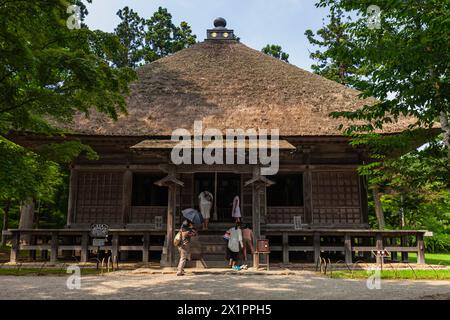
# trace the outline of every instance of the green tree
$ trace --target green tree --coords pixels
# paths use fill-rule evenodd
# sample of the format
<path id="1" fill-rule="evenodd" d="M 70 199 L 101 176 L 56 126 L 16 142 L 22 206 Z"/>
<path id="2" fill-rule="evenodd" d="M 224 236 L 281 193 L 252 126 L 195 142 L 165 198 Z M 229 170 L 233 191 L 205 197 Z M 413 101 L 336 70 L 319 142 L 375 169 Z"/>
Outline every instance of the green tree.
<path id="1" fill-rule="evenodd" d="M 353 49 L 351 53 L 361 65 L 362 76 L 371 80 L 369 84 L 363 88 L 363 96 L 373 96 L 379 99 L 378 103 L 365 107 L 358 111 L 333 113 L 333 116 L 364 120 L 369 125 L 358 128 L 354 126 L 348 128 L 352 131 L 360 129 L 364 131 L 382 128 L 384 124 L 394 122 L 401 116 L 410 116 L 416 119 L 413 127 L 430 128 L 436 121 L 440 121 L 445 145 L 450 151 L 450 128 L 448 123 L 450 111 L 450 83 L 449 79 L 450 43 L 447 38 L 450 33 L 450 5 L 449 1 L 435 0 L 420 1 L 414 0 L 397 1 L 387 0 L 368 1 L 332 0 L 319 0 L 318 6 L 323 7 L 328 6 L 332 9 L 355 13 L 357 17 L 355 21 L 347 24 L 348 39 Z M 381 11 L 379 26 L 370 22 L 374 16 L 368 7 L 375 4 Z M 346 59 L 347 52 L 337 53 L 338 58 Z"/>
<path id="2" fill-rule="evenodd" d="M 166 8 L 159 7 L 150 19 L 146 20 L 146 25 L 144 51 L 144 59 L 147 64 L 163 57 L 174 53 L 180 50 L 191 46 L 196 43 L 196 36 L 192 34 L 192 30 L 186 22 L 182 22 L 178 28 L 172 21 L 172 16 Z"/>
<path id="3" fill-rule="evenodd" d="M 116 13 L 122 21 L 119 24 L 115 29 L 115 33 L 118 37 L 124 49 L 116 63 L 118 66 L 136 68 L 141 62 L 143 58 L 144 34 L 145 20 L 142 18 L 134 11 L 128 7 L 125 7 Z"/>
<path id="4" fill-rule="evenodd" d="M 290 61 L 288 61 L 289 57 L 289 54 L 283 51 L 281 46 L 277 45 L 272 45 L 268 44 L 268 45 L 264 47 L 261 51 L 266 54 L 275 58 L 283 61 L 287 63 Z"/>
<path id="5" fill-rule="evenodd" d="M 83 112 L 88 114 L 92 107 L 116 120 L 118 112 L 126 112 L 125 97 L 129 90 L 128 85 L 135 77 L 134 71 L 129 68 L 116 68 L 113 61 L 121 44 L 116 36 L 99 31 L 91 31 L 83 23 L 80 28 L 69 28 L 67 22 L 71 15 L 67 13 L 68 5 L 83 4 L 80 0 L 62 1 L 40 0 L 0 2 L 0 183 L 0 200 L 9 208 L 31 198 L 49 200 L 61 179 L 59 163 L 67 163 L 82 153 L 87 153 L 92 156 L 93 150 L 77 141 L 30 148 L 19 147 L 7 139 L 12 132 L 29 132 L 42 135 L 61 135 L 65 133 L 55 124 L 70 121 L 76 112 Z M 79 16 L 83 17 L 88 13 L 84 5 Z"/>
<path id="6" fill-rule="evenodd" d="M 320 48 L 310 54 L 311 59 L 315 60 L 316 64 L 312 65 L 313 72 L 329 79 L 348 86 L 356 88 L 360 87 L 362 79 L 359 75 L 361 66 L 357 56 L 352 53 L 355 48 L 350 40 L 351 36 L 347 29 L 347 24 L 350 20 L 350 17 L 346 17 L 341 9 L 337 8 L 331 8 L 328 16 L 329 22 L 315 33 L 311 30 L 307 30 L 305 33 L 309 42 L 315 46 Z"/>

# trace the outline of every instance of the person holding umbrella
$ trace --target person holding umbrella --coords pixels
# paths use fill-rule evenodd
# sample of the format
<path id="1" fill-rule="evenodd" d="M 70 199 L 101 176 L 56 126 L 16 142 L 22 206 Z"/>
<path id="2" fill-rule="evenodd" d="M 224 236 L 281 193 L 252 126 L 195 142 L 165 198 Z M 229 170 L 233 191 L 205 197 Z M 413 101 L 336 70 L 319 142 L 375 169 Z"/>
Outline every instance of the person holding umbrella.
<path id="1" fill-rule="evenodd" d="M 198 225 L 203 223 L 203 219 L 200 213 L 196 210 L 191 208 L 182 211 L 182 215 L 186 220 L 182 224 L 180 230 L 180 241 L 178 247 L 180 257 L 177 270 L 177 276 L 184 276 L 184 270 L 187 260 L 190 260 L 190 248 L 191 238 L 197 235 L 197 232 L 193 224 L 198 224 Z"/>
<path id="2" fill-rule="evenodd" d="M 187 260 L 190 260 L 190 246 L 191 238 L 197 235 L 197 232 L 193 224 L 190 220 L 185 220 L 182 224 L 180 229 L 181 239 L 180 243 L 178 247 L 180 257 L 177 270 L 177 276 L 185 276 L 184 270 Z"/>

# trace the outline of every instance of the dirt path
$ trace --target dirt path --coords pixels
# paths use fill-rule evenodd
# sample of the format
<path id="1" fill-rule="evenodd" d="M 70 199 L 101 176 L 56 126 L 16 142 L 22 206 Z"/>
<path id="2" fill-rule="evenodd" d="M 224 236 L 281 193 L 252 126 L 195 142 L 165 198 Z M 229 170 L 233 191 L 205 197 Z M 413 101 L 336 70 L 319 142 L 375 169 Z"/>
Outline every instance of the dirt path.
<path id="1" fill-rule="evenodd" d="M 366 286 L 366 280 L 350 280 L 325 278 L 311 272 L 302 272 L 297 275 L 237 275 L 194 275 L 181 278 L 171 275 L 151 275 L 133 274 L 129 272 L 122 272 L 103 276 L 83 276 L 81 282 L 81 290 L 68 290 L 66 284 L 67 277 L 63 276 L 28 277 L 0 276 L 0 299 L 259 299 L 352 299 L 422 299 L 427 298 L 450 299 L 450 281 L 404 281 L 382 280 L 381 290 L 369 290 Z M 172 290 L 176 284 L 178 290 Z M 228 284 L 234 282 L 234 287 Z"/>

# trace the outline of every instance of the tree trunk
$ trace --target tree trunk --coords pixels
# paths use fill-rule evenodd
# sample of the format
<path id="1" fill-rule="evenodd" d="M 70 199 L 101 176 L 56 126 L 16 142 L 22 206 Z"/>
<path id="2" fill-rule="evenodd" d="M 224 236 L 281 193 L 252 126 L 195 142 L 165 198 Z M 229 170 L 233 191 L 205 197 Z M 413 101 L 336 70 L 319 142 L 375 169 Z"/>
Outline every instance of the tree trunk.
<path id="1" fill-rule="evenodd" d="M 373 189 L 373 194 L 375 210 L 376 215 L 379 229 L 381 230 L 385 228 L 385 224 L 384 213 L 381 205 L 381 201 L 380 199 L 381 197 L 379 192 L 379 188 L 378 186 L 374 186 Z"/>
<path id="2" fill-rule="evenodd" d="M 443 111 L 440 114 L 440 122 L 443 133 L 444 131 L 444 136 L 443 141 L 447 149 L 450 151 L 450 131 L 449 118 L 447 113 Z"/>
<path id="3" fill-rule="evenodd" d="M 3 225 L 2 230 L 2 231 L 6 231 L 8 229 L 9 217 L 9 212 L 11 205 L 11 200 L 8 200 L 4 209 Z M 0 247 L 3 247 L 6 243 L 6 236 L 2 234 L 0 243 Z"/>
<path id="4" fill-rule="evenodd" d="M 405 222 L 404 207 L 404 197 L 402 193 L 401 197 L 401 201 L 400 214 L 400 226 L 402 230 L 405 226 Z"/>
<path id="5" fill-rule="evenodd" d="M 22 204 L 20 208 L 20 214 L 19 229 L 31 229 L 33 228 L 34 220 L 34 215 L 35 205 L 34 200 L 30 198 L 24 202 Z M 26 243 L 29 243 L 30 237 L 28 236 L 23 236 L 21 240 L 22 240 Z"/>

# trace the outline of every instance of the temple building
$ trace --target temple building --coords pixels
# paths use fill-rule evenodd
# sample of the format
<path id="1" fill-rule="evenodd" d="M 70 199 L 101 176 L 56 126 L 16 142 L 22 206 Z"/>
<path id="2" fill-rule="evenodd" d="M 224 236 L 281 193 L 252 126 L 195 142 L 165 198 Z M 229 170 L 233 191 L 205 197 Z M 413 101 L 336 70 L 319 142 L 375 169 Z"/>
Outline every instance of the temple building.
<path id="1" fill-rule="evenodd" d="M 271 260 L 286 263 L 296 261 L 317 262 L 322 256 L 351 263 L 360 258 L 370 259 L 372 252 L 387 249 L 398 261 L 397 252 L 402 253 L 402 259 L 407 259 L 407 252 L 418 252 L 418 263 L 424 263 L 423 231 L 388 231 L 370 230 L 368 221 L 367 182 L 357 174 L 357 167 L 369 160 L 366 149 L 352 147 L 340 129 L 340 124 L 347 125 L 346 120 L 330 118 L 329 114 L 334 111 L 356 110 L 376 100 L 359 98 L 359 92 L 248 47 L 238 41 L 223 19 L 216 19 L 214 28 L 208 30 L 205 41 L 139 68 L 138 79 L 131 86 L 131 93 L 127 100 L 128 114 L 121 114 L 117 122 L 93 110 L 87 118 L 84 114 L 77 115 L 73 122 L 63 125 L 69 132 L 64 139 L 77 139 L 93 148 L 99 155 L 98 161 L 80 157 L 71 164 L 70 191 L 66 229 L 9 230 L 13 239 L 12 262 L 17 261 L 19 250 L 50 251 L 50 260 L 54 262 L 69 251 L 83 261 L 89 261 L 95 248 L 89 233 L 91 224 L 105 224 L 109 226 L 108 240 L 100 249 L 111 251 L 114 258 L 119 260 L 160 261 L 161 265 L 174 265 L 177 252 L 171 241 L 182 220 L 181 210 L 199 207 L 198 194 L 207 189 L 213 196 L 210 227 L 206 232 L 200 228 L 196 258 L 208 267 L 225 265 L 223 234 L 233 223 L 231 208 L 234 197 L 239 196 L 242 221 L 250 225 L 258 239 L 270 239 Z M 268 130 L 270 144 L 274 128 L 280 131 L 276 150 L 279 156 L 279 171 L 274 175 L 261 174 L 264 164 L 249 161 L 250 154 L 257 149 L 259 140 L 245 139 L 244 158 L 231 164 L 226 161 L 222 164 L 192 163 L 175 164 L 171 156 L 176 141 L 171 141 L 174 131 L 189 132 L 194 136 L 195 123 L 201 123 L 203 132 L 210 128 L 225 134 L 228 130 Z M 20 144 L 47 143 L 62 139 L 18 134 L 13 140 Z M 385 127 L 384 134 L 396 134 L 406 129 L 409 123 L 404 120 Z M 192 144 L 192 154 L 198 149 L 204 150 L 209 142 L 202 140 L 195 147 L 195 137 Z M 34 240 L 29 244 L 20 244 L 20 234 L 30 234 Z"/>

